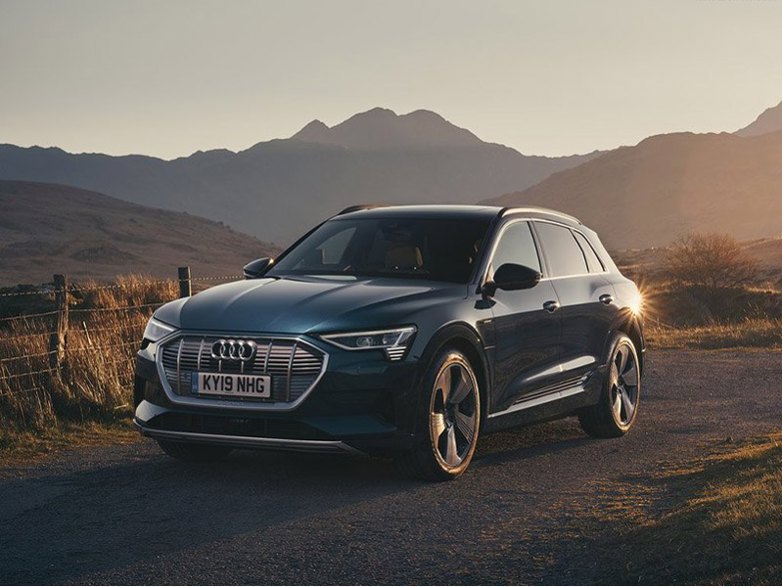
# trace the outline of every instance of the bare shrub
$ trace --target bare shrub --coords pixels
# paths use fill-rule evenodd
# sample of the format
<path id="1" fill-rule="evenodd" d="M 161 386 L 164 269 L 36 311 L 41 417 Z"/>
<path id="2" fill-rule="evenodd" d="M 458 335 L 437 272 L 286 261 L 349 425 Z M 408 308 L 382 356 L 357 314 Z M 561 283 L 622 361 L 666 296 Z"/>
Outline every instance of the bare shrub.
<path id="1" fill-rule="evenodd" d="M 750 284 L 757 278 L 759 269 L 757 262 L 746 254 L 734 238 L 726 234 L 710 233 L 705 234 L 693 233 L 678 240 L 671 246 L 666 257 L 667 270 L 672 279 L 680 285 L 700 287 L 714 290 L 743 288 Z"/>

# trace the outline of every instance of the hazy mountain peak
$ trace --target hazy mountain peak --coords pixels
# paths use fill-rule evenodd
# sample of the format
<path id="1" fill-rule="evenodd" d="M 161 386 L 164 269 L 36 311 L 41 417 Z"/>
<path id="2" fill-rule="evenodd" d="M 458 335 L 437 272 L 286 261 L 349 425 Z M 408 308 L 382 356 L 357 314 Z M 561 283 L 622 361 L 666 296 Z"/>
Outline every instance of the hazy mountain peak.
<path id="1" fill-rule="evenodd" d="M 404 115 L 399 115 L 387 108 L 378 107 L 356 114 L 331 128 L 317 120 L 310 123 L 291 138 L 299 140 L 340 146 L 354 150 L 380 150 L 450 148 L 483 145 L 483 141 L 468 130 L 455 126 L 437 113 L 427 110 L 417 110 Z"/>
<path id="2" fill-rule="evenodd" d="M 319 120 L 315 119 L 306 125 L 298 132 L 291 137 L 293 139 L 311 142 L 323 142 L 327 135 L 329 128 L 326 124 Z"/>
<path id="3" fill-rule="evenodd" d="M 751 136 L 755 136 L 772 132 L 782 131 L 782 101 L 777 106 L 771 107 L 767 109 L 762 113 L 749 125 L 735 132 L 736 135 L 744 137 Z"/>
<path id="4" fill-rule="evenodd" d="M 373 121 L 389 121 L 399 117 L 393 110 L 381 107 L 375 107 L 364 112 L 356 113 L 341 124 L 345 124 L 354 121 L 364 121 L 368 120 Z"/>
<path id="5" fill-rule="evenodd" d="M 446 119 L 437 113 L 433 111 L 424 109 L 418 109 L 402 116 L 403 118 L 412 119 L 425 120 L 429 119 L 447 123 Z"/>

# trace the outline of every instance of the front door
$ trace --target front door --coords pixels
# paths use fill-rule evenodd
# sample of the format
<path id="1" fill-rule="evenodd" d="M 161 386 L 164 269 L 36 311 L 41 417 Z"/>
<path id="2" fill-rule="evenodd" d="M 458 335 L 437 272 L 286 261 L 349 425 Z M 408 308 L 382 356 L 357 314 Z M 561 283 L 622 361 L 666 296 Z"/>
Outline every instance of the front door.
<path id="1" fill-rule="evenodd" d="M 557 296 L 551 281 L 544 279 L 533 288 L 516 291 L 497 290 L 492 301 L 495 331 L 494 365 L 495 377 L 491 412 L 502 412 L 528 395 L 546 387 L 560 378 L 559 364 L 561 323 L 558 312 L 550 310 L 552 302 L 558 304 Z M 490 275 L 505 262 L 528 266 L 541 272 L 542 267 L 529 224 L 526 220 L 509 223 L 502 231 L 489 268 Z"/>

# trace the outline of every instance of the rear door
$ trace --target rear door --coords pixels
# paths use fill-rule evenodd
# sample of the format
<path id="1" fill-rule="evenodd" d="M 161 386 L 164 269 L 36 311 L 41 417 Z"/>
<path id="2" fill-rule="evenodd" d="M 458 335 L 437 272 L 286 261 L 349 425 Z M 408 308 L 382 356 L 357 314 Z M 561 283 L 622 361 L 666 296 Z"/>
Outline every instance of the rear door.
<path id="1" fill-rule="evenodd" d="M 562 340 L 561 369 L 565 380 L 577 378 L 598 366 L 615 313 L 613 302 L 613 288 L 607 279 L 605 269 L 587 241 L 581 233 L 569 227 L 552 222 L 535 220 L 534 229 L 543 251 L 548 274 L 561 306 L 557 310 L 562 326 Z"/>
<path id="2" fill-rule="evenodd" d="M 548 311 L 543 307 L 548 303 L 557 301 L 557 296 L 551 281 L 544 278 L 539 284 L 530 289 L 515 291 L 497 290 L 492 299 L 492 309 L 495 326 L 495 348 L 494 353 L 495 375 L 492 411 L 498 413 L 561 376 L 558 368 L 560 352 L 560 321 L 557 312 Z M 489 275 L 506 262 L 524 265 L 545 273 L 528 221 L 511 221 L 502 230 L 489 267 Z"/>

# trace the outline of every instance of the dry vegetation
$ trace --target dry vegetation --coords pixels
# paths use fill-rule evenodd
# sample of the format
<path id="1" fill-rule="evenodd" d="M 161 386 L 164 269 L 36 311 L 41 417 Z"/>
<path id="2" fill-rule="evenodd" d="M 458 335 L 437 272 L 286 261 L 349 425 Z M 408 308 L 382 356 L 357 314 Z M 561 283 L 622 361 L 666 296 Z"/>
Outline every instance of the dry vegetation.
<path id="1" fill-rule="evenodd" d="M 777 434 L 737 447 L 729 441 L 707 459 L 686 468 L 673 467 L 661 474 L 623 484 L 621 488 L 603 487 L 611 502 L 583 522 L 600 528 L 610 521 L 613 535 L 593 550 L 596 556 L 594 562 L 595 582 L 623 584 L 779 584 L 782 580 L 782 434 Z M 673 496 L 676 502 L 655 513 L 653 494 Z M 625 531 L 617 533 L 615 522 L 625 521 Z"/>
<path id="2" fill-rule="evenodd" d="M 782 295 L 777 286 L 779 268 L 759 264 L 742 245 L 725 234 L 692 234 L 677 241 L 670 248 L 619 253 L 618 260 L 624 272 L 638 282 L 643 292 L 648 341 L 650 346 L 660 348 L 702 348 L 707 349 L 749 347 L 782 347 Z"/>
<path id="3" fill-rule="evenodd" d="M 676 328 L 660 326 L 653 323 L 649 324 L 646 331 L 647 341 L 650 346 L 663 349 L 676 348 L 691 348 L 714 349 L 737 348 L 782 348 L 782 320 L 770 318 L 756 318 L 734 323 L 714 324 Z"/>
<path id="4" fill-rule="evenodd" d="M 70 320 L 64 364 L 61 369 L 52 369 L 50 365 L 49 337 L 54 321 L 52 295 L 33 296 L 10 296 L 1 300 L 13 300 L 17 305 L 22 297 L 38 311 L 16 318 L 0 317 L 0 446 L 15 445 L 28 432 L 55 442 L 60 432 L 73 428 L 74 424 L 113 423 L 130 414 L 135 349 L 140 342 L 146 321 L 158 305 L 178 296 L 178 287 L 175 281 L 154 281 L 136 276 L 120 277 L 112 287 L 95 283 L 81 283 L 69 288 Z"/>

